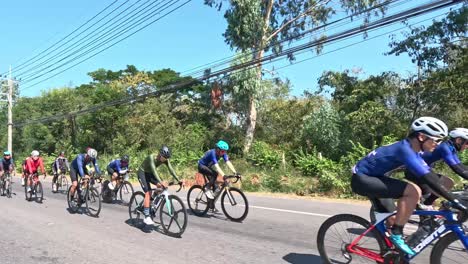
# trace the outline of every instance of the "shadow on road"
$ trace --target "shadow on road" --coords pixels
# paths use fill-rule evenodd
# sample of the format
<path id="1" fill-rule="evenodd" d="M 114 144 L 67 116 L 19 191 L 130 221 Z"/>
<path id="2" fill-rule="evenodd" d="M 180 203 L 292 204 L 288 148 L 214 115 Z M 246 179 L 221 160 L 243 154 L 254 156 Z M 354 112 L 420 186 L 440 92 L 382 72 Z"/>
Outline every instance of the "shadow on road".
<path id="1" fill-rule="evenodd" d="M 290 253 L 283 257 L 283 259 L 289 263 L 294 264 L 318 264 L 322 263 L 320 256 L 313 254 L 292 253 L 291 253 Z"/>
<path id="2" fill-rule="evenodd" d="M 139 230 L 143 232 L 144 233 L 151 233 L 154 231 L 160 234 L 165 235 L 169 237 L 180 238 L 180 237 L 175 236 L 171 236 L 164 233 L 164 232 L 160 227 L 159 229 L 160 223 L 156 222 L 154 223 L 157 225 L 152 226 L 146 225 L 143 221 L 143 219 L 127 219 L 125 222 L 126 224 Z"/>

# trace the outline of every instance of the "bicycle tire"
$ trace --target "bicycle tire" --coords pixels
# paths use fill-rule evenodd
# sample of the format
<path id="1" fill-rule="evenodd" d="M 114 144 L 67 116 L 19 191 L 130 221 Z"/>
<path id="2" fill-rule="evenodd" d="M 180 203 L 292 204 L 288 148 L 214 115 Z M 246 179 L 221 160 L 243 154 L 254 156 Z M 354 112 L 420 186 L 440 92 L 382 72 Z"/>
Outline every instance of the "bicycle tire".
<path id="1" fill-rule="evenodd" d="M 468 251 L 466 250 L 456 234 L 452 232 L 450 232 L 438 240 L 435 244 L 431 252 L 430 259 L 430 264 L 434 264 L 459 263 L 466 263 L 466 259 L 468 258 Z M 443 257 L 443 254 L 447 249 L 455 251 L 459 254 L 453 254 L 449 257 Z M 453 242 L 460 242 L 460 247 L 451 246 Z M 467 253 L 465 255 L 461 254 L 461 251 L 465 251 Z M 449 262 L 449 260 L 452 261 L 453 262 Z M 458 255 L 457 257 L 454 255 Z"/>
<path id="2" fill-rule="evenodd" d="M 59 177 L 59 179 L 57 187 L 57 192 L 64 191 L 62 190 L 67 190 L 68 188 L 68 180 L 66 176 L 62 174 Z"/>
<path id="3" fill-rule="evenodd" d="M 32 199 L 33 194 L 32 193 L 32 187 L 30 192 L 27 191 L 29 185 L 29 187 L 31 187 L 28 183 L 28 182 L 29 181 L 25 180 L 26 182 L 24 186 L 25 196 L 25 197 L 27 201 L 31 201 Z"/>
<path id="4" fill-rule="evenodd" d="M 206 215 L 209 209 L 208 199 L 206 195 L 203 190 L 203 187 L 199 185 L 193 185 L 189 190 L 187 194 L 187 202 L 190 209 L 193 214 L 200 217 Z M 190 197 L 193 196 L 192 198 Z"/>
<path id="5" fill-rule="evenodd" d="M 37 203 L 42 203 L 43 199 L 43 191 L 42 184 L 39 180 L 34 186 L 34 190 L 35 200 Z"/>
<path id="6" fill-rule="evenodd" d="M 98 217 L 101 210 L 101 199 L 100 195 L 98 191 L 95 187 L 89 186 L 86 191 L 85 198 L 86 209 L 89 215 L 93 217 Z"/>
<path id="7" fill-rule="evenodd" d="M 11 178 L 7 180 L 6 194 L 8 198 L 12 198 L 12 185 Z"/>
<path id="8" fill-rule="evenodd" d="M 353 257 L 362 258 L 362 256 L 350 254 L 346 249 L 346 245 L 350 244 L 354 239 L 358 237 L 371 226 L 370 222 L 365 219 L 358 216 L 347 214 L 339 214 L 329 218 L 320 226 L 317 237 L 317 245 L 320 256 L 324 264 L 339 263 L 350 263 L 353 261 Z M 325 240 L 327 236 L 327 231 L 333 232 L 342 230 L 345 231 L 347 235 L 340 235 L 332 236 L 342 240 L 331 244 L 336 245 L 340 253 L 346 259 L 343 261 L 338 261 L 334 262 L 329 255 L 330 249 L 329 251 L 326 245 Z M 369 249 L 372 251 L 381 255 L 383 254 L 386 247 L 383 239 L 379 232 L 375 228 L 366 235 L 366 238 L 373 237 L 378 243 L 368 243 L 373 246 L 378 245 L 378 249 Z M 363 229 L 351 228 L 353 229 L 336 227 L 332 229 L 332 226 L 341 222 L 348 223 L 347 227 L 351 224 L 359 225 Z M 373 262 L 370 258 L 365 258 L 366 261 Z M 358 231 L 362 231 L 360 234 L 354 234 Z M 349 241 L 344 241 L 345 239 L 349 239 Z M 355 231 L 352 233 L 349 231 Z M 365 239 L 364 237 L 361 241 Z"/>
<path id="9" fill-rule="evenodd" d="M 4 196 L 5 194 L 5 182 L 4 180 L 0 180 L 0 196 Z"/>
<path id="10" fill-rule="evenodd" d="M 163 200 L 160 206 L 160 223 L 165 233 L 170 236 L 176 237 L 180 237 L 184 232 L 186 228 L 187 224 L 187 214 L 186 209 L 183 202 L 178 196 L 174 195 L 169 195 L 168 198 L 170 202 L 170 206 L 172 215 L 169 212 L 166 199 Z M 172 230 L 171 227 L 176 227 Z M 163 217 L 166 215 L 168 218 Z"/>
<path id="11" fill-rule="evenodd" d="M 76 201 L 78 201 L 78 186 L 75 190 L 74 196 L 73 198 L 73 202 L 70 198 L 70 191 L 72 187 L 71 185 L 68 189 L 67 194 L 67 200 L 68 206 L 70 210 L 72 213 L 76 213 L 77 212 L 79 207 Z"/>
<path id="12" fill-rule="evenodd" d="M 245 195 L 240 189 L 234 187 L 230 187 L 222 194 L 221 199 L 221 207 L 226 217 L 232 221 L 239 222 L 243 221 L 247 216 L 248 215 L 249 207 L 248 201 Z M 233 202 L 235 202 L 238 207 L 243 207 L 244 209 L 243 213 L 238 217 L 236 217 L 229 213 L 226 207 L 228 205 L 233 205 Z M 232 194 L 237 192 L 239 194 L 241 199 L 243 199 L 244 204 L 240 203 L 239 205 L 239 201 L 235 201 L 236 197 Z M 227 196 L 228 198 L 228 204 L 224 202 Z M 228 191 L 231 196 L 232 197 L 229 197 L 228 193 Z M 232 202 L 231 198 L 234 199 Z"/>
<path id="13" fill-rule="evenodd" d="M 138 226 L 143 225 L 144 214 L 143 213 L 143 206 L 145 194 L 140 191 L 136 191 L 138 192 L 134 192 L 132 196 L 128 205 L 130 222 L 134 226 Z"/>
<path id="14" fill-rule="evenodd" d="M 127 181 L 123 181 L 119 188 L 119 196 L 120 200 L 124 205 L 128 205 L 132 196 L 133 196 L 134 190 L 132 185 Z M 125 199 L 124 197 L 125 195 Z M 128 196 L 128 200 L 127 198 Z"/>

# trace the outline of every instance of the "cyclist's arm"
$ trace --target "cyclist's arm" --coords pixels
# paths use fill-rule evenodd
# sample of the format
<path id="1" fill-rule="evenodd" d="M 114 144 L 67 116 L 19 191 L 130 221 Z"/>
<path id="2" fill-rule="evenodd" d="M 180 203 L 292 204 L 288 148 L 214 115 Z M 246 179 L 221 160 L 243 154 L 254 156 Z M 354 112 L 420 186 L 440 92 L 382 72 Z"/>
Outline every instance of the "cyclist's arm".
<path id="1" fill-rule="evenodd" d="M 232 163 L 228 160 L 226 163 L 230 170 L 235 174 L 237 174 L 237 172 Z"/>
<path id="2" fill-rule="evenodd" d="M 420 178 L 421 181 L 426 184 L 435 192 L 439 195 L 452 202 L 456 200 L 456 197 L 447 190 L 443 185 L 439 183 L 439 178 L 437 174 L 431 171 Z"/>
<path id="3" fill-rule="evenodd" d="M 70 167 L 69 163 L 67 159 L 65 159 L 65 164 L 68 172 L 69 170 L 70 172 Z"/>
<path id="4" fill-rule="evenodd" d="M 216 171 L 223 177 L 225 176 L 225 174 L 219 165 L 219 163 L 215 163 L 213 166 Z"/>
<path id="5" fill-rule="evenodd" d="M 97 174 L 98 175 L 102 174 L 101 173 L 101 172 L 100 170 L 96 159 L 94 159 L 93 162 L 94 167 Z"/>
<path id="6" fill-rule="evenodd" d="M 462 177 L 466 180 L 468 180 L 468 167 L 461 163 L 460 163 L 453 165 L 449 166 L 455 173 Z"/>
<path id="7" fill-rule="evenodd" d="M 176 180 L 178 181 L 176 182 L 180 182 L 180 181 L 175 171 L 171 165 L 171 164 L 169 160 L 167 160 L 166 164 L 172 177 Z"/>

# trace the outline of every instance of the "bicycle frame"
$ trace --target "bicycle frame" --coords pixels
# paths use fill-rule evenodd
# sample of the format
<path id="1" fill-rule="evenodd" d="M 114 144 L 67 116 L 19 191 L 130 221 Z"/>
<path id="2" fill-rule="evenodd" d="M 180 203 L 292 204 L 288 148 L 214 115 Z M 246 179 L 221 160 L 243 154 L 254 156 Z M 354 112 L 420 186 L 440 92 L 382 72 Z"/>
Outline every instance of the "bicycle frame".
<path id="1" fill-rule="evenodd" d="M 429 245 L 446 233 L 453 231 L 462 242 L 466 250 L 468 250 L 468 234 L 465 234 L 461 224 L 457 222 L 456 214 L 449 210 L 436 211 L 415 210 L 412 215 L 441 216 L 446 219 L 443 225 L 440 226 L 430 234 L 413 249 L 417 254 L 411 256 L 405 255 L 405 258 L 408 262 L 415 257 Z M 362 237 L 366 236 L 370 232 L 375 228 L 382 236 L 386 244 L 389 249 L 393 245 L 386 235 L 387 229 L 384 221 L 397 213 L 395 212 L 391 213 L 375 213 L 376 219 L 376 223 L 372 225 L 349 245 L 347 246 L 347 250 L 352 253 L 375 260 L 376 262 L 383 263 L 384 261 L 383 257 L 379 254 L 357 246 Z"/>

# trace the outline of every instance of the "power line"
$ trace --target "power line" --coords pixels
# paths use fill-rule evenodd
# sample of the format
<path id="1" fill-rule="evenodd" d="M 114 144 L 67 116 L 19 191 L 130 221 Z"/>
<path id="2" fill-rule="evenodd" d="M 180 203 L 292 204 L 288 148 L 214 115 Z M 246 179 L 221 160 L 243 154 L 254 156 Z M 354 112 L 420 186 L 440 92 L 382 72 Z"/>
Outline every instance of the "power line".
<path id="1" fill-rule="evenodd" d="M 269 56 L 261 60 L 254 60 L 236 65 L 211 73 L 193 79 L 187 80 L 161 88 L 156 91 L 136 96 L 132 98 L 124 98 L 96 105 L 78 111 L 27 121 L 15 125 L 18 126 L 22 126 L 34 123 L 43 123 L 62 119 L 66 117 L 79 115 L 97 111 L 106 107 L 142 101 L 149 97 L 159 96 L 164 93 L 174 92 L 180 89 L 196 82 L 200 82 L 215 77 L 223 76 L 225 77 L 235 73 L 239 70 L 246 70 L 254 68 L 260 63 L 266 62 L 265 64 L 273 62 L 273 59 L 292 53 L 298 52 L 302 50 L 309 49 L 314 46 L 323 44 L 323 41 L 313 41 L 307 45 L 299 45 L 300 48 L 296 47 L 286 50 L 280 54 Z M 437 3 L 432 3 L 409 10 L 398 15 L 394 15 L 389 19 L 385 18 L 375 22 L 368 26 L 372 29 L 375 29 L 377 25 L 383 26 L 387 26 L 393 23 L 427 13 L 450 5 L 456 4 L 460 1 L 440 1 Z M 349 37 L 351 32 L 356 35 L 366 31 L 367 27 L 357 27 L 346 31 L 339 36 L 337 34 L 331 39 L 338 40 L 341 38 Z"/>
<path id="2" fill-rule="evenodd" d="M 54 47 L 67 38 L 72 35 L 86 25 L 97 17 L 108 9 L 118 1 L 119 0 L 116 0 L 107 6 L 105 8 L 89 19 L 84 23 L 67 35 L 56 42 L 46 49 L 42 51 L 35 56 L 31 58 L 17 66 L 13 68 L 12 69 L 13 72 L 24 68 L 22 66 L 30 62 L 33 63 L 38 60 L 36 60 L 32 62 L 31 61 L 35 59 L 41 55 Z M 9 72 L 5 72 L 1 74 L 0 74 L 1 76 Z"/>
<path id="3" fill-rule="evenodd" d="M 159 6 L 157 5 L 149 9 L 147 8 L 152 5 L 153 5 L 159 1 L 148 2 L 145 7 L 145 2 L 131 11 L 125 15 L 115 22 L 118 22 L 129 15 L 131 16 L 124 21 L 119 23 L 118 24 L 114 23 L 104 28 L 101 28 L 108 24 L 132 7 L 142 0 L 138 0 L 138 1 L 128 7 L 115 16 L 108 20 L 102 25 L 87 34 L 67 47 L 63 47 L 62 51 L 43 62 L 38 65 L 34 65 L 34 68 L 38 68 L 47 63 L 60 57 L 62 55 L 69 53 L 59 60 L 31 73 L 32 72 L 28 73 L 20 78 L 27 79 L 51 67 L 75 54 L 90 45 L 94 44 L 110 33 L 112 33 L 115 29 L 119 29 L 123 25 L 130 20 L 134 20 L 134 18 L 137 18 L 142 11 L 148 12 L 155 7 Z M 136 10 L 141 9 L 135 15 L 130 15 Z M 25 73 L 24 71 L 16 75 L 21 75 Z M 97 30 L 101 30 L 98 33 L 94 34 Z M 108 31 L 107 29 L 112 26 Z M 89 28 L 85 29 L 88 30 Z"/>
<path id="4" fill-rule="evenodd" d="M 144 29 L 163 18 L 179 9 L 185 5 L 192 1 L 193 0 L 188 0 L 164 14 L 158 18 L 157 18 L 128 35 L 120 39 L 108 46 L 96 52 L 82 60 L 59 72 L 42 80 L 35 83 L 22 89 L 23 91 L 52 78 L 74 67 L 95 56 L 116 45 L 117 44 L 130 37 Z M 85 53 L 80 55 L 73 59 L 75 60 L 87 54 L 96 49 L 96 48 L 92 50 L 89 50 Z M 53 69 L 54 70 L 58 69 L 60 67 L 57 67 Z M 67 61 L 67 63 L 65 64 L 67 64 L 73 61 Z M 36 79 L 40 77 L 38 77 L 33 78 Z M 124 32 L 125 34 L 128 30 Z M 31 81 L 32 79 L 28 80 Z M 61 65 L 64 66 L 64 64 Z M 52 70 L 51 71 L 48 72 L 52 72 Z"/>

